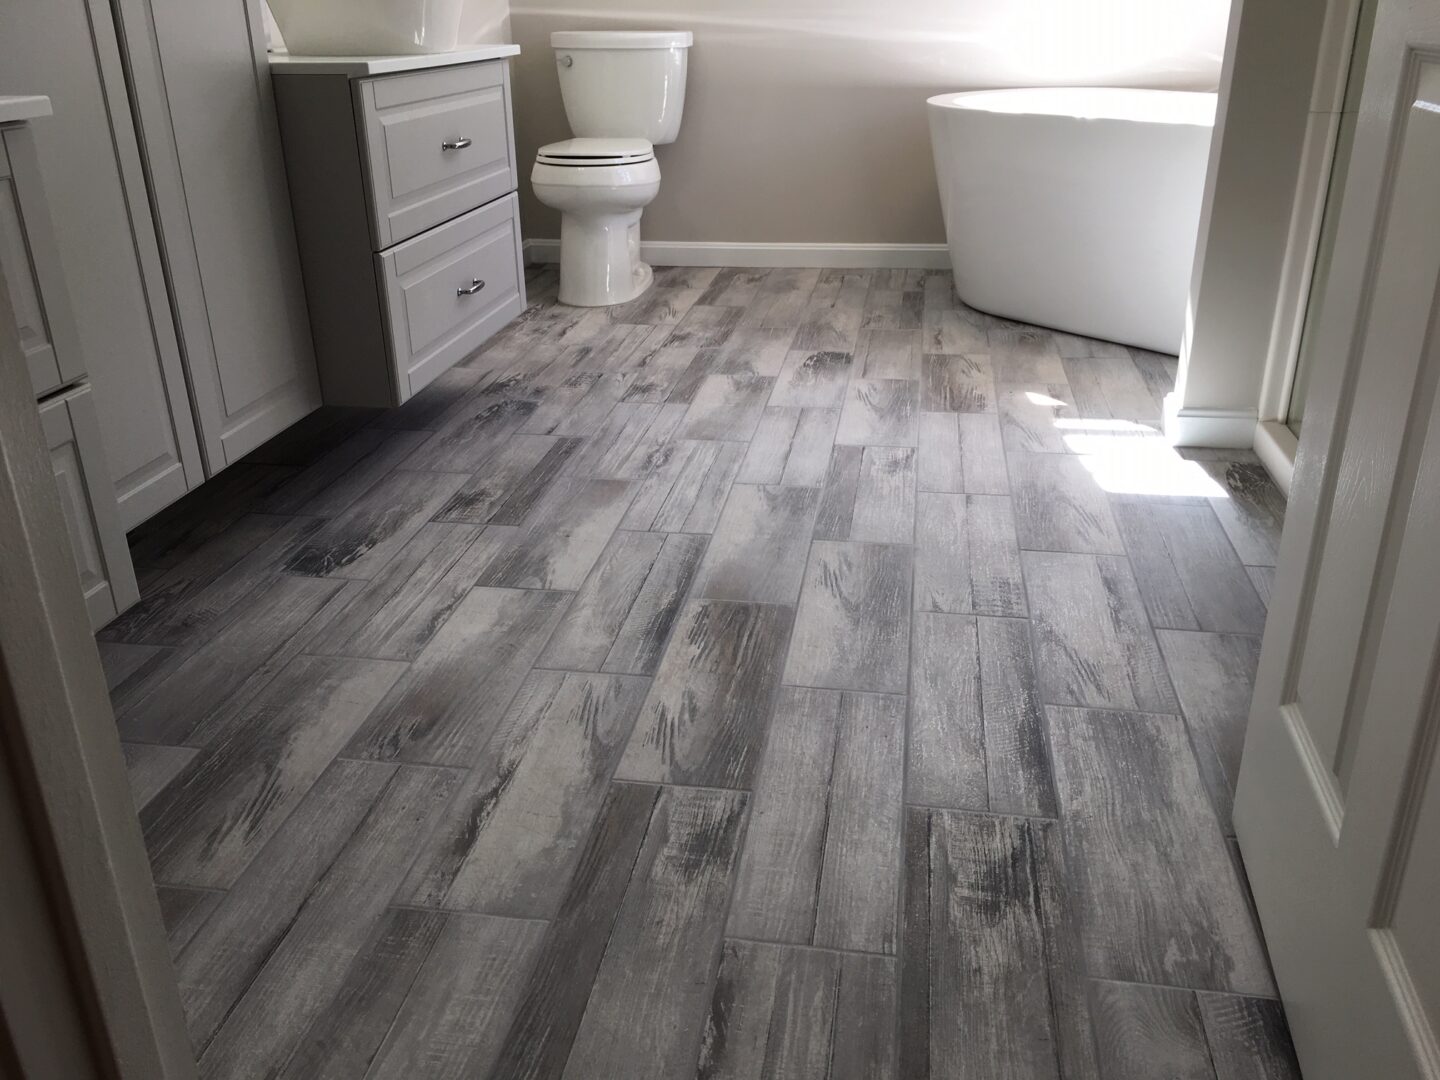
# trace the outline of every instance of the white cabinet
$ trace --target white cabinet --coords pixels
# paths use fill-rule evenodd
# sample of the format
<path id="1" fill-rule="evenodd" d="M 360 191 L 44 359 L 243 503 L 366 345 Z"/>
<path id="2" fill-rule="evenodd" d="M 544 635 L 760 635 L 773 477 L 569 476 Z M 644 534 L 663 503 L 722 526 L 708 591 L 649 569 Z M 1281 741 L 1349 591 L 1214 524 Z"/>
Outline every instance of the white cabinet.
<path id="1" fill-rule="evenodd" d="M 101 444 L 91 385 L 85 383 L 40 403 L 41 420 L 83 593 L 93 626 L 98 629 L 139 599 L 137 584 L 109 482 L 102 465 L 106 457 Z"/>
<path id="2" fill-rule="evenodd" d="M 424 69 L 377 73 L 366 59 L 326 61 L 292 57 L 272 63 L 278 112 L 323 393 L 327 405 L 397 406 L 474 350 L 524 309 L 525 299 L 509 77 L 505 59 L 473 60 L 474 53 L 405 59 Z M 497 57 L 515 53 L 514 46 L 496 46 Z"/>

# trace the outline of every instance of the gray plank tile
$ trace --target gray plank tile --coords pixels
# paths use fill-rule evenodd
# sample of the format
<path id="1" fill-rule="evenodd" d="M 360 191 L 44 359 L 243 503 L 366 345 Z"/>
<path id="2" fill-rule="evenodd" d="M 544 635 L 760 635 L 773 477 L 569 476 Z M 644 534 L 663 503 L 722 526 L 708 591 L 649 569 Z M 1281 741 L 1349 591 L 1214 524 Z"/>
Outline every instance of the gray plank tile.
<path id="1" fill-rule="evenodd" d="M 567 457 L 558 471 L 566 475 L 616 479 L 635 450 L 653 425 L 662 408 L 661 404 L 620 400 L 611 410 L 593 433 L 578 442 L 578 449 Z"/>
<path id="2" fill-rule="evenodd" d="M 319 517 L 329 517 L 343 512 L 378 481 L 396 467 L 430 436 L 424 432 L 371 428 L 361 429 L 325 453 L 290 480 L 260 501 L 256 508 L 262 512 L 277 514 L 301 514 Z"/>
<path id="3" fill-rule="evenodd" d="M 636 489 L 629 481 L 565 478 L 551 486 L 523 524 L 479 576 L 476 583 L 484 586 L 574 590 L 579 589 L 626 513 Z"/>
<path id="4" fill-rule="evenodd" d="M 770 404 L 785 407 L 804 407 L 839 408 L 843 403 L 852 365 L 852 355 L 847 352 L 804 350 L 790 350 L 787 354 L 772 390 Z"/>
<path id="5" fill-rule="evenodd" d="M 1162 423 L 1161 408 L 1145 379 L 1129 356 L 1124 356 L 1065 359 L 1064 366 L 1068 383 L 1073 393 L 1078 415 L 1090 419 L 1110 419 L 1128 421 L 1158 429 Z"/>
<path id="6" fill-rule="evenodd" d="M 637 1080 L 675 1076 L 691 1068 L 704 1019 L 721 932 L 724 906 L 730 890 L 745 815 L 747 796 L 739 792 L 667 788 L 660 795 L 630 884 L 618 910 L 563 1075 L 571 1080 L 620 1075 Z"/>
<path id="7" fill-rule="evenodd" d="M 836 441 L 841 444 L 915 446 L 918 438 L 918 382 L 909 380 L 873 380 L 851 379 L 842 409 Z"/>
<path id="8" fill-rule="evenodd" d="M 869 275 L 863 271 L 827 270 L 822 272 L 802 311 L 793 347 L 797 349 L 815 350 L 854 351 L 861 327 L 866 296 L 870 285 Z"/>
<path id="9" fill-rule="evenodd" d="M 137 812 L 141 811 L 175 779 L 199 752 L 197 748 L 133 743 L 122 743 L 122 750 L 133 801 Z"/>
<path id="10" fill-rule="evenodd" d="M 1057 810 L 1043 708 L 1033 665 L 1028 622 L 1012 619 L 978 618 L 977 622 L 986 754 L 986 775 L 991 811 L 1042 817 L 1056 817 Z"/>
<path id="11" fill-rule="evenodd" d="M 421 445 L 404 463 L 406 470 L 424 470 L 449 473 L 473 473 L 479 470 L 494 451 L 531 419 L 538 406 L 533 400 L 482 397 L 472 402 L 462 402 L 453 418 L 447 419 L 434 438 Z"/>
<path id="12" fill-rule="evenodd" d="M 476 588 L 466 595 L 451 616 L 361 728 L 345 752 L 350 756 L 439 764 L 472 765 L 563 613 L 569 595 L 551 591 Z"/>
<path id="13" fill-rule="evenodd" d="M 1211 499 L 1211 505 L 1243 563 L 1247 565 L 1274 566 L 1277 560 L 1285 509 L 1285 499 L 1261 465 L 1240 462 L 1204 461 L 1200 464 L 1227 492 L 1227 497 Z"/>
<path id="14" fill-rule="evenodd" d="M 1027 611 L 1011 499 L 1005 496 L 967 495 L 924 492 L 919 497 L 916 533 L 915 609 L 925 611 L 1023 617 Z"/>
<path id="15" fill-rule="evenodd" d="M 1240 766 L 1260 650 L 1259 637 L 1161 630 L 1156 635 L 1186 721 L 1191 729 L 1199 765 L 1209 787 L 1220 819 L 1227 832 L 1232 831 L 1230 814 Z"/>
<path id="16" fill-rule="evenodd" d="M 1011 452 L 1066 453 L 1071 448 L 1066 440 L 1067 434 L 1080 434 L 1086 430 L 1068 385 L 1062 382 L 1045 384 L 1024 384 L 1017 386 L 1001 386 L 998 396 L 998 409 L 1003 442 L 1006 450 Z"/>
<path id="17" fill-rule="evenodd" d="M 774 383 L 774 378 L 745 374 L 713 374 L 705 377 L 696 391 L 677 436 L 687 439 L 747 441 L 754 435 Z"/>
<path id="18" fill-rule="evenodd" d="M 921 335 L 918 329 L 882 329 L 861 329 L 856 346 L 854 374 L 858 378 L 915 380 L 921 378 Z"/>
<path id="19" fill-rule="evenodd" d="M 545 929 L 542 923 L 475 915 L 447 915 L 443 929 L 418 973 L 366 1076 L 375 1080 L 407 1080 L 416 1076 L 444 1080 L 480 1075 L 497 1054 L 524 991 L 529 970 Z"/>
<path id="20" fill-rule="evenodd" d="M 816 486 L 824 483 L 839 417 L 838 409 L 784 408 L 771 406 L 766 409 L 737 478 L 740 483 L 780 484 Z"/>
<path id="21" fill-rule="evenodd" d="M 961 355 L 946 355 L 928 354 L 923 357 L 923 371 L 921 409 L 930 412 L 994 413 L 997 409 L 994 381 L 988 356 L 975 354 Z"/>
<path id="22" fill-rule="evenodd" d="M 777 1076 L 829 1077 L 833 1050 L 836 1001 L 840 978 L 841 954 L 802 948 L 728 940 L 723 947 L 721 962 L 703 1034 L 696 1076 L 708 1080 L 742 1080 Z"/>
<path id="23" fill-rule="evenodd" d="M 988 353 L 990 346 L 985 326 L 972 310 L 965 308 L 931 306 L 928 296 L 922 324 L 923 336 L 922 341 L 924 352 L 934 354 L 967 355 Z"/>
<path id="24" fill-rule="evenodd" d="M 872 272 L 871 288 L 866 298 L 862 319 L 862 330 L 907 330 L 918 331 L 922 323 L 923 305 L 923 291 L 907 288 L 905 282 L 896 278 L 886 281 L 886 274 L 893 275 L 901 272 L 879 270 Z"/>
<path id="25" fill-rule="evenodd" d="M 302 542 L 284 566 L 288 573 L 366 580 L 373 577 L 465 483 L 463 475 L 398 471 L 388 474 L 343 513 L 334 518 Z"/>
<path id="26" fill-rule="evenodd" d="M 516 430 L 528 434 L 579 437 L 585 437 L 594 433 L 626 388 L 622 381 L 607 379 L 603 372 L 571 369 L 562 379 L 544 388 L 533 411 Z"/>
<path id="27" fill-rule="evenodd" d="M 750 788 L 760 758 L 780 671 L 784 642 L 792 623 L 791 609 L 784 606 L 699 600 L 686 604 L 616 774 L 625 780 Z"/>
<path id="28" fill-rule="evenodd" d="M 663 325 L 672 326 L 678 324 L 704 291 L 703 287 L 654 285 L 637 299 L 607 309 L 609 318 L 615 322 L 636 325 Z"/>
<path id="29" fill-rule="evenodd" d="M 720 273 L 720 268 L 697 266 L 666 266 L 655 269 L 655 284 L 664 287 L 699 288 L 708 291 Z"/>
<path id="30" fill-rule="evenodd" d="M 637 677 L 534 671 L 527 679 L 436 830 L 426 842 L 396 898 L 399 902 L 531 919 L 554 918 L 646 691 L 646 681 Z"/>
<path id="31" fill-rule="evenodd" d="M 849 693 L 842 695 L 839 715 L 840 733 L 833 767 L 822 871 L 817 893 L 814 944 L 855 951 L 893 953 L 897 942 L 896 901 L 899 885 L 899 864 L 894 852 L 901 828 L 905 730 L 905 701 L 904 697 Z"/>
<path id="32" fill-rule="evenodd" d="M 863 451 L 848 539 L 856 541 L 909 544 L 914 538 L 916 511 L 916 449 L 907 447 L 866 446 Z"/>
<path id="33" fill-rule="evenodd" d="M 1067 861 L 1079 869 L 1075 882 L 1089 972 L 1102 978 L 1264 995 L 1273 992 L 1263 949 L 1252 926 L 1245 897 L 1199 775 L 1179 716 L 1108 712 L 1052 707 L 1048 712 Z"/>
<path id="34" fill-rule="evenodd" d="M 1053 822 L 910 807 L 906 815 L 905 854 L 906 892 L 902 956 L 900 1074 L 909 1077 L 1097 1077 L 1082 1000 L 1078 1007 L 1066 987 L 1073 977 L 1065 968 L 1066 954 L 1057 939 L 1066 929 L 1055 924 L 1049 898 L 1056 870 L 1048 849 Z"/>
<path id="35" fill-rule="evenodd" d="M 740 313 L 737 309 L 727 306 L 709 306 L 697 303 L 692 305 L 667 338 L 664 344 L 671 346 L 700 348 L 721 345 L 730 337 L 738 322 Z"/>
<path id="36" fill-rule="evenodd" d="M 734 479 L 742 463 L 746 448 L 743 442 L 685 442 L 678 457 L 666 468 L 641 481 L 631 507 L 622 521 L 622 527 L 663 532 L 710 533 L 714 530 Z"/>
<path id="37" fill-rule="evenodd" d="M 1152 501 L 1116 500 L 1113 511 L 1151 621 L 1156 628 L 1259 634 L 1263 632 L 1266 610 L 1210 507 Z"/>
<path id="38" fill-rule="evenodd" d="M 864 448 L 856 446 L 835 446 L 832 450 L 824 482 L 821 501 L 817 513 L 814 535 L 817 539 L 845 540 L 849 538 L 858 490 Z"/>
<path id="39" fill-rule="evenodd" d="M 695 361 L 699 350 L 686 347 L 666 347 L 639 353 L 625 366 L 632 377 L 623 397 L 622 402 L 648 402 L 662 404 L 669 400 L 672 392 Z"/>
<path id="40" fill-rule="evenodd" d="M 398 769 L 368 816 L 322 878 L 214 1038 L 201 1054 L 201 1070 L 207 1075 L 257 1076 L 278 1070 L 296 1049 L 298 1039 L 343 985 L 346 971 L 363 949 L 383 915 L 386 902 L 404 872 L 408 853 L 429 829 L 453 791 L 456 777 L 453 773 L 403 767 Z"/>
<path id="41" fill-rule="evenodd" d="M 898 961 L 889 957 L 846 953 L 840 957 L 840 983 L 837 1001 L 829 1080 L 894 1080 L 897 1076 L 897 1043 L 895 1019 L 898 1006 Z"/>
<path id="42" fill-rule="evenodd" d="M 117 710 L 127 697 L 138 692 L 140 687 L 150 681 L 173 651 L 173 647 L 146 645 L 97 640 L 97 646 L 108 689 Z"/>
<path id="43" fill-rule="evenodd" d="M 439 376 L 401 406 L 383 411 L 371 421 L 374 426 L 394 430 L 438 431 L 453 413 L 471 400 L 477 388 L 489 373 L 489 368 L 458 366 L 450 369 Z"/>
<path id="44" fill-rule="evenodd" d="M 1036 647 L 1036 666 L 1044 702 L 1143 711 L 1174 711 L 1178 706 L 1127 560 L 1116 558 L 1043 552 L 1023 552 L 1022 560 L 1028 587 Z"/>
<path id="45" fill-rule="evenodd" d="M 307 647 L 308 653 L 384 659 L 414 660 L 472 588 L 480 572 L 505 545 L 515 529 L 493 526 L 485 530 L 469 525 L 430 522 L 371 580 L 364 583 L 345 606 Z"/>
<path id="46" fill-rule="evenodd" d="M 159 645 L 194 645 L 215 632 L 238 602 L 274 573 L 276 564 L 324 523 L 316 519 L 244 515 L 218 536 L 209 539 L 174 565 L 141 583 L 145 593 L 141 601 L 104 628 L 100 637 L 107 641 Z"/>
<path id="47" fill-rule="evenodd" d="M 1270 999 L 1206 993 L 1198 995 L 1205 1033 L 1218 1080 L 1300 1080 L 1301 1073 L 1280 1002 Z"/>
<path id="48" fill-rule="evenodd" d="M 679 448 L 688 445 L 676 439 L 676 433 L 688 410 L 688 403 L 671 402 L 661 406 L 634 447 L 615 471 L 615 478 L 637 480 L 646 478 L 670 466 Z"/>
<path id="49" fill-rule="evenodd" d="M 282 670 L 271 685 L 217 733 L 205 751 L 140 814 L 155 879 L 173 884 L 226 888 L 232 885 L 340 751 L 358 726 L 400 677 L 405 665 L 400 662 L 298 657 Z"/>
<path id="50" fill-rule="evenodd" d="M 215 730 L 249 702 L 346 602 L 345 590 L 356 586 L 340 581 L 280 576 L 265 581 L 226 615 L 224 627 L 195 646 L 170 653 L 142 688 L 119 704 L 117 723 L 123 739 L 149 743 L 203 745 Z"/>
<path id="51" fill-rule="evenodd" d="M 794 603 L 799 595 L 821 493 L 819 488 L 770 485 L 735 484 L 700 566 L 695 596 L 711 599 L 776 603 Z"/>
<path id="52" fill-rule="evenodd" d="M 1188 990 L 1103 981 L 1092 982 L 1091 999 L 1099 1058 L 1106 1080 L 1149 1080 L 1161 1076 L 1175 1080 L 1216 1080 L 1195 993 Z"/>
<path id="53" fill-rule="evenodd" d="M 348 1080 L 365 1075 L 446 923 L 446 916 L 438 912 L 394 909 L 385 912 L 370 940 L 348 971 L 338 992 L 308 1026 L 279 1075 L 279 1080 Z"/>
<path id="54" fill-rule="evenodd" d="M 222 891 L 175 886 L 157 885 L 155 890 L 166 932 L 172 960 L 177 958 L 219 905 L 225 895 Z"/>
<path id="55" fill-rule="evenodd" d="M 642 879 L 646 870 L 636 865 L 647 839 L 661 789 L 643 785 L 615 784 L 610 787 L 595 826 L 580 855 L 575 872 L 548 934 L 542 943 L 514 1021 L 489 1075 L 524 1080 L 559 1077 L 564 1069 L 628 885 L 637 872 Z"/>
<path id="56" fill-rule="evenodd" d="M 826 827 L 839 726 L 841 693 L 786 686 L 778 698 L 757 786 L 727 931 L 742 938 L 810 944 L 814 931 L 817 892 L 823 865 Z"/>
<path id="57" fill-rule="evenodd" d="M 979 494 L 1009 494 L 1010 488 L 998 421 L 994 415 L 973 413 L 921 413 L 919 426 L 918 483 L 921 491 L 964 492 Z"/>
<path id="58" fill-rule="evenodd" d="M 484 466 L 455 491 L 434 516 L 435 520 L 483 524 L 518 524 L 523 518 L 525 512 L 554 481 L 564 466 L 575 457 L 584 444 L 582 440 L 533 435 L 516 435 L 500 446 Z"/>
<path id="59" fill-rule="evenodd" d="M 1267 609 L 1274 589 L 1276 568 L 1272 566 L 1246 566 L 1245 570 L 1262 602 Z"/>
<path id="60" fill-rule="evenodd" d="M 826 541 L 815 541 L 812 547 L 784 679 L 789 684 L 895 693 L 905 691 L 909 641 L 909 616 L 913 555 L 909 547 Z"/>
<path id="61" fill-rule="evenodd" d="M 806 304 L 818 284 L 821 271 L 811 268 L 777 268 L 770 271 L 758 292 L 756 300 L 741 318 L 742 326 L 784 327 L 797 328 L 805 314 Z"/>
<path id="62" fill-rule="evenodd" d="M 724 306 L 730 306 L 747 309 L 753 304 L 759 294 L 768 272 L 765 268 L 732 268 L 721 268 L 712 279 L 697 303 Z"/>
<path id="63" fill-rule="evenodd" d="M 775 377 L 780 373 L 789 352 L 795 331 L 789 328 L 742 328 L 734 330 L 725 341 L 717 343 L 709 370 L 714 374 L 753 375 Z"/>
<path id="64" fill-rule="evenodd" d="M 1100 487 L 1082 459 L 1072 455 L 1011 452 L 1008 457 L 1014 496 L 1013 505 L 1021 548 L 1033 550 L 1122 555 L 1126 550 L 1106 492 Z"/>
<path id="65" fill-rule="evenodd" d="M 282 939 L 315 886 L 340 855 L 395 773 L 394 765 L 341 760 L 331 766 L 263 850 L 261 857 L 227 893 L 176 959 L 176 975 L 193 1046 L 203 1050 Z"/>
<path id="66" fill-rule="evenodd" d="M 975 619 L 968 616 L 916 613 L 911 661 L 909 732 L 906 771 L 906 800 L 926 806 L 985 809 L 989 806 L 986 734 L 981 697 L 982 675 Z"/>
<path id="67" fill-rule="evenodd" d="M 1053 335 L 1049 330 L 1017 324 L 991 326 L 987 333 L 989 349 L 997 383 L 1063 383 L 1065 379 L 1064 368 Z"/>
<path id="68" fill-rule="evenodd" d="M 1063 358 L 1123 358 L 1127 360 L 1131 359 L 1131 351 L 1127 346 L 1081 335 L 1056 331 L 1052 333 L 1059 353 Z"/>

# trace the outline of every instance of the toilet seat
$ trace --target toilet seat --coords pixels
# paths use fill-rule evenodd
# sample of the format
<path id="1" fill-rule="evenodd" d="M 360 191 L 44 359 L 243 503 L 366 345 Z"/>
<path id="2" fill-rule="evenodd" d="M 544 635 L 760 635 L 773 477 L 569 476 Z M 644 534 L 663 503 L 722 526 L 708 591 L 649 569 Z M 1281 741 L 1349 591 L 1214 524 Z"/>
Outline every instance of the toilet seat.
<path id="1" fill-rule="evenodd" d="M 571 168 L 586 168 L 640 164 L 654 160 L 654 150 L 650 141 L 640 138 L 602 137 L 571 138 L 543 146 L 537 152 L 536 163 Z"/>

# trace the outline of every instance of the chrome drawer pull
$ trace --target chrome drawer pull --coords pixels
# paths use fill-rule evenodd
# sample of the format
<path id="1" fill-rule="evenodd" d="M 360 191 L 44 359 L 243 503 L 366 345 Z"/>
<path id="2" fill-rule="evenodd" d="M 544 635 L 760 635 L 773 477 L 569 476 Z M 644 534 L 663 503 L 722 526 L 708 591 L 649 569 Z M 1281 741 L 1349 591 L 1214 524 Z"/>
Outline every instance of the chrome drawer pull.
<path id="1" fill-rule="evenodd" d="M 467 137 L 461 137 L 451 140 L 446 140 L 442 142 L 442 150 L 447 151 L 463 149 L 472 145 L 472 140 Z"/>
<path id="2" fill-rule="evenodd" d="M 482 279 L 474 278 L 469 286 L 464 286 L 457 288 L 457 296 L 462 297 L 472 295 L 480 291 L 485 287 L 485 283 Z"/>

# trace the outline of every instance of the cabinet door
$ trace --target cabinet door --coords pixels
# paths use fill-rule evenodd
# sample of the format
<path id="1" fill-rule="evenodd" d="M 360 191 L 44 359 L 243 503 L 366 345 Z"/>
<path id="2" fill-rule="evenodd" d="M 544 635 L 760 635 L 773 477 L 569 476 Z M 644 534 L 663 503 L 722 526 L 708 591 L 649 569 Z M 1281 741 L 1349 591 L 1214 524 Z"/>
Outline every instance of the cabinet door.
<path id="1" fill-rule="evenodd" d="M 110 6 L 107 0 L 48 0 L 44 3 L 5 4 L 0 40 L 0 69 L 7 85 L 50 96 L 55 114 L 29 124 L 39 176 L 32 184 L 23 174 L 19 154 L 13 155 L 15 189 L 24 208 L 32 188 L 41 188 L 49 208 L 56 252 L 69 297 L 83 365 L 97 393 L 101 432 L 124 527 L 131 528 L 199 484 L 204 474 L 136 135 Z M 61 335 L 60 321 L 49 311 L 51 334 Z"/>
<path id="2" fill-rule="evenodd" d="M 140 598 L 134 572 L 109 481 L 90 386 L 84 382 L 75 389 L 45 401 L 40 406 L 41 419 L 82 588 L 93 627 L 100 628 Z"/>
<path id="3" fill-rule="evenodd" d="M 273 102 L 258 0 L 117 0 L 137 113 L 147 152 L 151 184 L 208 472 L 212 475 L 320 405 L 320 395 Z"/>

